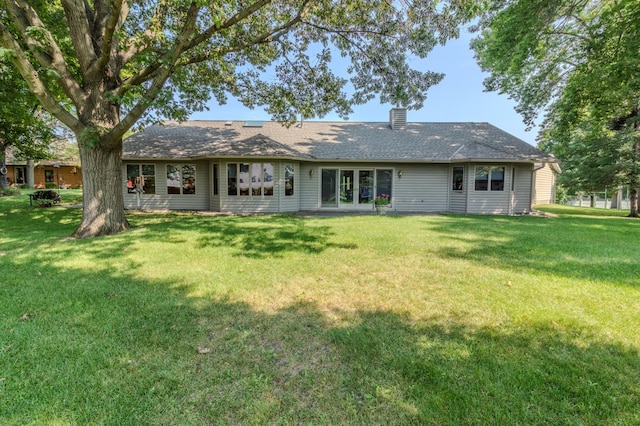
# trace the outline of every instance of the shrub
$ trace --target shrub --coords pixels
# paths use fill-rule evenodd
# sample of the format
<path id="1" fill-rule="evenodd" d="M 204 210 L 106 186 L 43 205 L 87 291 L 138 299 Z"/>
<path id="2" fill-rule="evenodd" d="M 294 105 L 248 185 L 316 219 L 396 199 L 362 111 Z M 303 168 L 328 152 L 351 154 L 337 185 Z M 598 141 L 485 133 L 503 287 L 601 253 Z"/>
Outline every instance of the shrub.
<path id="1" fill-rule="evenodd" d="M 6 188 L 0 188 L 0 196 L 9 196 L 18 195 L 21 193 L 20 192 L 19 188 L 12 187 L 8 187 Z"/>

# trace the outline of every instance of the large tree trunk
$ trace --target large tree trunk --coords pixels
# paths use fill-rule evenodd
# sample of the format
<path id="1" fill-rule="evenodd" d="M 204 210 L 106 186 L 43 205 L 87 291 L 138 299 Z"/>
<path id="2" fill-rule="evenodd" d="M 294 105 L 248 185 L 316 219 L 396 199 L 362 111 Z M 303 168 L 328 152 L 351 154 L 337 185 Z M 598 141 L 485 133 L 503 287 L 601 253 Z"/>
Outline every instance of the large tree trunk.
<path id="1" fill-rule="evenodd" d="M 627 217 L 639 217 L 639 197 L 638 195 L 639 191 L 637 186 L 632 186 L 630 189 L 629 197 L 630 207 L 630 213 Z"/>
<path id="2" fill-rule="evenodd" d="M 634 163 L 635 168 L 631 176 L 629 200 L 630 202 L 630 212 L 629 217 L 639 217 L 638 208 L 639 210 L 639 203 L 640 177 L 638 174 L 638 162 L 640 162 L 640 142 L 636 139 L 633 144 L 632 148 L 632 152 Z M 634 125 L 636 135 L 634 137 L 638 138 L 637 134 L 638 130 L 637 124 Z"/>
<path id="3" fill-rule="evenodd" d="M 6 173 L 6 149 L 4 146 L 0 146 L 0 189 L 4 189 L 8 188 L 9 182 L 8 184 L 8 179 Z"/>
<path id="4" fill-rule="evenodd" d="M 81 222 L 73 236 L 84 238 L 118 233 L 129 228 L 130 226 L 124 215 L 124 206 L 122 190 L 122 168 L 121 164 L 122 142 L 114 149 L 108 150 L 97 146 L 90 149 L 86 148 L 80 148 L 82 166 L 83 188 L 83 216 Z"/>

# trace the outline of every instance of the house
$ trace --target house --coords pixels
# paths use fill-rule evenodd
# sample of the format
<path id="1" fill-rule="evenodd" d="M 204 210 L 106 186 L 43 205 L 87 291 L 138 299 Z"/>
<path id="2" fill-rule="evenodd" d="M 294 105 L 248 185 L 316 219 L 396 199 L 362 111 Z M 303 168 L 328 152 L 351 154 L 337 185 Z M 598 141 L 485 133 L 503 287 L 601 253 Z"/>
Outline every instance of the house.
<path id="1" fill-rule="evenodd" d="M 533 206 L 538 205 L 555 203 L 556 199 L 556 188 L 557 176 L 560 171 L 559 164 L 550 162 L 548 163 L 539 163 L 534 165 L 534 178 L 532 202 Z"/>
<path id="2" fill-rule="evenodd" d="M 172 122 L 150 127 L 124 140 L 122 188 L 127 208 L 198 210 L 235 213 L 318 211 L 373 211 L 375 196 L 390 194 L 392 212 L 445 212 L 495 214 L 525 214 L 531 212 L 535 165 L 555 162 L 554 158 L 519 139 L 487 123 L 406 123 L 406 110 L 393 108 L 390 113 L 390 121 L 381 123 L 307 122 L 287 128 L 275 122 L 249 121 L 204 121 Z"/>
<path id="3" fill-rule="evenodd" d="M 7 176 L 10 185 L 31 188 L 78 188 L 82 186 L 82 175 L 78 160 L 43 160 L 39 161 L 27 160 L 19 160 L 14 157 L 11 150 L 7 150 L 6 162 Z"/>

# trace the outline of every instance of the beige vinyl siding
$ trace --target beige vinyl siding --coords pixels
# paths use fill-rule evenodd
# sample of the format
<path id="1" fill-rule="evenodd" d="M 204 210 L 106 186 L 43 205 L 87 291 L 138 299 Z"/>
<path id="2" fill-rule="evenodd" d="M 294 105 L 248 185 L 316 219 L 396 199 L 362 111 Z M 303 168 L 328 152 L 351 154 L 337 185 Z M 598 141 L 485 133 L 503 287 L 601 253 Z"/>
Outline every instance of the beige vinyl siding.
<path id="1" fill-rule="evenodd" d="M 224 212 L 239 213 L 275 213 L 279 212 L 279 195 L 281 190 L 280 177 L 281 166 L 279 161 L 264 159 L 234 159 L 221 162 L 220 181 L 220 211 Z M 274 192 L 272 196 L 242 196 L 238 195 L 232 196 L 228 195 L 228 163 L 270 163 L 274 165 L 274 174 L 273 178 L 274 186 Z"/>
<path id="2" fill-rule="evenodd" d="M 515 181 L 513 197 L 514 202 L 513 203 L 512 214 L 526 214 L 531 212 L 531 198 L 532 176 L 532 171 L 533 165 L 519 165 L 515 167 Z"/>
<path id="3" fill-rule="evenodd" d="M 320 166 L 315 163 L 301 163 L 298 182 L 299 194 L 299 202 L 300 210 L 315 210 L 319 208 Z M 313 175 L 310 177 L 310 170 L 313 170 Z"/>
<path id="4" fill-rule="evenodd" d="M 465 169 L 467 178 L 465 180 L 467 187 L 467 213 L 478 214 L 510 214 L 510 205 L 511 193 L 510 189 L 511 181 L 511 166 L 503 164 L 482 164 L 472 163 Z M 504 191 L 475 191 L 475 174 L 476 166 L 505 166 L 505 172 Z"/>
<path id="5" fill-rule="evenodd" d="M 449 168 L 447 165 L 435 164 L 412 164 L 406 165 L 396 164 L 394 176 L 394 194 L 393 207 L 395 211 L 402 212 L 439 212 L 447 210 L 447 185 L 449 173 Z M 398 171 L 402 170 L 402 177 L 398 178 Z"/>
<path id="6" fill-rule="evenodd" d="M 210 203 L 209 210 L 216 212 L 220 211 L 220 196 L 222 191 L 220 178 L 222 174 L 222 162 L 218 160 L 212 160 L 209 165 L 209 169 L 210 177 L 209 175 L 210 189 Z M 218 195 L 214 195 L 214 163 L 218 168 Z"/>
<path id="7" fill-rule="evenodd" d="M 453 213 L 466 213 L 466 203 L 467 199 L 466 190 L 461 191 L 451 191 L 450 195 L 449 204 L 449 211 Z"/>
<path id="8" fill-rule="evenodd" d="M 299 211 L 300 182 L 304 177 L 301 172 L 299 163 L 294 161 L 282 161 L 277 166 L 279 178 L 277 180 L 278 184 L 279 210 L 281 212 L 295 212 Z M 285 166 L 291 163 L 294 167 L 294 191 L 292 196 L 286 196 L 285 185 Z"/>
<path id="9" fill-rule="evenodd" d="M 532 205 L 545 204 L 550 204 L 555 202 L 556 180 L 556 175 L 549 163 L 546 163 L 540 168 L 534 171 L 534 193 L 532 199 Z"/>
<path id="10" fill-rule="evenodd" d="M 448 211 L 455 213 L 466 213 L 467 207 L 467 192 L 469 187 L 468 182 L 469 167 L 466 165 L 456 164 L 450 168 L 449 179 L 447 185 L 449 192 L 449 206 Z M 463 167 L 464 175 L 463 190 L 452 190 L 453 180 L 453 167 Z"/>
<path id="11" fill-rule="evenodd" d="M 136 194 L 128 194 L 126 186 L 126 164 L 152 164 L 155 166 L 156 194 L 142 194 L 140 198 L 141 202 L 141 208 L 151 210 L 208 210 L 210 207 L 210 180 L 209 163 L 205 161 L 176 160 L 159 162 L 155 161 L 123 161 L 123 176 L 122 189 L 124 197 L 125 208 L 132 209 L 137 209 L 137 198 Z M 196 190 L 195 194 L 167 194 L 166 164 L 196 164 Z"/>

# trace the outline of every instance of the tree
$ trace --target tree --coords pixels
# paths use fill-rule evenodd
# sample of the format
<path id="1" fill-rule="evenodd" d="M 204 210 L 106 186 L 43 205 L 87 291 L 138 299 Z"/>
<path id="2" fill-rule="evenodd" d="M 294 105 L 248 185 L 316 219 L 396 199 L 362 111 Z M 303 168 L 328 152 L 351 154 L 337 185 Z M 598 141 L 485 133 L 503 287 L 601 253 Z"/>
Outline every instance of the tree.
<path id="1" fill-rule="evenodd" d="M 257 0 L 250 2 L 232 0 L 213 2 L 198 0 L 63 0 L 59 2 L 3 0 L 4 8 L 0 17 L 0 44 L 3 54 L 9 57 L 42 105 L 75 133 L 79 145 L 83 171 L 84 207 L 83 218 L 74 235 L 86 237 L 119 232 L 128 228 L 121 191 L 121 165 L 122 137 L 132 126 L 164 118 L 185 119 L 191 111 L 203 109 L 211 95 L 223 104 L 228 95 L 237 96 L 247 107 L 264 106 L 278 121 L 291 122 L 299 112 L 305 116 L 321 116 L 334 109 L 346 117 L 352 105 L 368 101 L 377 93 L 382 101 L 410 108 L 421 107 L 428 87 L 441 81 L 442 74 L 410 69 L 408 55 L 424 58 L 434 46 L 458 35 L 458 26 L 479 11 L 474 2 L 459 0 L 444 2 L 434 0 L 389 2 L 371 2 L 367 0 Z M 351 96 L 346 94 L 346 81 L 331 70 L 331 58 L 337 54 L 350 58 Z"/>
<path id="2" fill-rule="evenodd" d="M 563 162 L 564 180 L 580 190 L 608 185 L 630 185 L 631 216 L 638 217 L 638 192 L 640 188 L 640 150 L 637 113 L 640 102 L 640 3 L 630 0 L 592 2 L 588 0 L 506 0 L 500 2 L 479 24 L 481 34 L 472 44 L 481 67 L 492 74 L 485 81 L 486 88 L 509 94 L 517 103 L 517 109 L 527 124 L 532 125 L 542 111 L 544 115 L 540 137 L 542 147 L 554 153 Z"/>
<path id="3" fill-rule="evenodd" d="M 54 136 L 54 132 L 42 116 L 42 112 L 38 106 L 38 102 L 15 69 L 0 62 L 0 171 L 6 171 L 6 153 L 10 148 L 15 156 L 31 159 L 48 158 L 48 145 Z M 8 182 L 5 173 L 0 173 L 0 188 L 7 188 Z"/>

